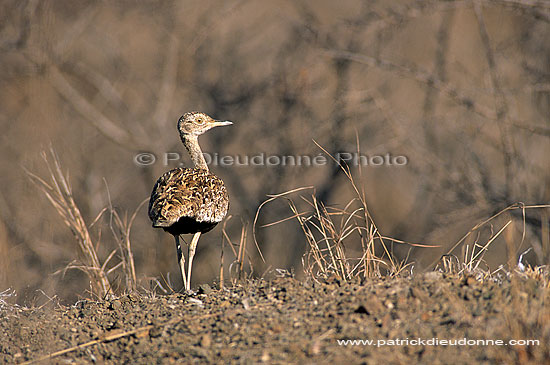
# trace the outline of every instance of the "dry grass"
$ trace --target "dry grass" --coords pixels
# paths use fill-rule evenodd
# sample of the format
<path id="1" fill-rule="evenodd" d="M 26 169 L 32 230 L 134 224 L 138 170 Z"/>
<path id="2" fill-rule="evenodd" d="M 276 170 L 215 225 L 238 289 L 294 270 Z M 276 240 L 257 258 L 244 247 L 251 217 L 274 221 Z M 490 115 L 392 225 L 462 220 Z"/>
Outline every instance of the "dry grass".
<path id="1" fill-rule="evenodd" d="M 118 247 L 118 252 L 121 258 L 119 263 L 117 266 L 121 266 L 124 274 L 123 276 L 125 283 L 124 289 L 131 291 L 135 291 L 137 288 L 137 282 L 134 258 L 131 247 L 130 234 L 132 226 L 136 218 L 138 212 L 143 205 L 148 202 L 149 198 L 144 199 L 138 206 L 130 218 L 128 219 L 127 213 L 121 217 L 119 213 L 112 207 L 110 196 L 109 197 L 109 205 L 108 210 L 110 215 L 109 226 Z M 115 267 L 110 270 L 113 270 L 117 267 Z"/>
<path id="2" fill-rule="evenodd" d="M 330 207 L 319 201 L 312 186 L 304 187 L 269 196 L 258 208 L 253 224 L 253 238 L 261 259 L 265 262 L 256 237 L 256 228 L 260 213 L 265 205 L 275 200 L 284 199 L 292 212 L 292 216 L 261 226 L 266 228 L 296 218 L 307 244 L 306 251 L 302 258 L 303 269 L 308 277 L 316 281 L 334 276 L 345 282 L 373 277 L 400 275 L 414 268 L 407 258 L 398 261 L 393 253 L 393 244 L 401 244 L 417 247 L 433 248 L 438 246 L 409 243 L 382 235 L 369 212 L 366 195 L 347 165 L 338 161 L 322 147 L 317 145 L 340 166 L 355 197 L 342 208 Z M 75 202 L 67 175 L 63 173 L 56 152 L 51 148 L 48 154 L 43 151 L 42 156 L 50 175 L 48 181 L 27 170 L 28 175 L 45 195 L 74 235 L 82 258 L 72 261 L 63 269 L 79 269 L 88 276 L 93 294 L 101 298 L 119 291 L 134 291 L 138 288 L 134 259 L 131 247 L 130 232 L 138 211 L 148 200 L 143 200 L 129 218 L 127 214 L 122 215 L 112 206 L 110 196 L 108 204 L 88 226 Z M 544 281 L 546 288 L 550 282 L 547 266 L 530 267 L 522 264 L 523 253 L 517 261 L 516 247 L 507 247 L 510 257 L 507 269 L 504 264 L 494 271 L 490 270 L 484 259 L 489 248 L 513 222 L 509 219 L 494 233 L 494 227 L 505 212 L 521 209 L 524 219 L 524 231 L 518 247 L 522 247 L 525 239 L 525 209 L 548 209 L 550 205 L 532 205 L 514 204 L 476 225 L 461 238 L 434 266 L 435 270 L 455 275 L 473 275 L 480 281 L 508 276 L 515 271 L 518 275 Z M 226 240 L 235 259 L 228 267 L 232 286 L 251 278 L 254 274 L 253 261 L 247 251 L 248 225 L 242 221 L 240 235 L 236 241 L 231 239 L 225 227 L 233 216 L 229 216 L 224 222 L 220 266 L 220 287 L 224 286 L 224 249 Z M 101 233 L 94 243 L 90 230 L 105 214 L 109 215 L 108 226 L 117 246 L 103 259 L 99 259 L 98 251 Z M 489 226 L 490 236 L 483 244 L 479 242 L 481 230 Z M 116 286 L 112 278 L 117 270 L 123 272 Z M 459 246 L 463 249 L 460 258 L 453 253 Z M 118 254 L 119 262 L 111 265 L 112 260 Z M 152 279 L 162 288 L 157 279 Z M 473 243 L 467 243 L 474 236 Z M 359 166 L 359 179 L 362 170 Z"/>
<path id="3" fill-rule="evenodd" d="M 252 264 L 252 260 L 247 250 L 246 244 L 248 240 L 248 226 L 245 221 L 241 221 L 241 230 L 239 238 L 237 242 L 233 242 L 226 229 L 226 226 L 233 216 L 229 215 L 224 222 L 222 230 L 223 234 L 222 239 L 222 245 L 220 263 L 220 288 L 224 288 L 224 249 L 226 240 L 235 258 L 229 267 L 230 279 L 233 286 L 237 285 L 237 283 L 242 282 L 252 277 L 254 273 L 254 269 Z M 258 246 L 256 246 L 261 259 L 265 262 L 263 255 Z M 248 265 L 249 268 L 245 269 L 245 261 Z"/>
<path id="4" fill-rule="evenodd" d="M 0 310 L 4 310 L 4 309 L 9 307 L 11 304 L 8 303 L 10 299 L 11 299 L 17 296 L 14 290 L 10 288 L 7 289 L 0 292 Z"/>
<path id="5" fill-rule="evenodd" d="M 75 237 L 81 258 L 68 264 L 62 272 L 68 269 L 79 269 L 87 275 L 90 283 L 92 294 L 100 298 L 104 298 L 113 294 L 114 285 L 109 275 L 122 268 L 125 283 L 123 284 L 124 291 L 131 291 L 136 290 L 137 284 L 135 265 L 130 242 L 130 231 L 138 211 L 147 200 L 142 201 L 129 220 L 127 216 L 121 217 L 109 201 L 109 205 L 100 212 L 90 225 L 87 225 L 74 199 L 71 186 L 69 182 L 68 175 L 63 173 L 59 159 L 53 148 L 51 146 L 49 153 L 43 152 L 42 157 L 49 173 L 49 182 L 29 171 L 25 170 L 33 183 L 44 193 Z M 109 212 L 109 227 L 117 244 L 116 248 L 111 251 L 103 261 L 98 254 L 99 245 L 101 241 L 101 230 L 95 244 L 89 229 L 99 221 L 105 212 Z M 119 262 L 109 267 L 110 263 L 118 252 Z"/>
<path id="6" fill-rule="evenodd" d="M 398 260 L 393 253 L 392 247 L 394 243 L 420 247 L 436 247 L 438 246 L 414 244 L 386 237 L 381 234 L 368 210 L 368 206 L 365 191 L 360 187 L 348 166 L 337 159 L 314 141 L 317 146 L 339 166 L 345 175 L 355 197 L 348 202 L 343 209 L 327 206 L 316 198 L 315 187 L 302 187 L 274 195 L 269 195 L 269 199 L 263 202 L 258 209 L 254 222 L 255 227 L 261 210 L 263 206 L 275 200 L 282 199 L 286 200 L 293 214 L 292 216 L 261 226 L 266 227 L 278 224 L 296 218 L 307 243 L 307 250 L 302 259 L 303 268 L 307 276 L 316 281 L 320 278 L 327 278 L 334 275 L 345 282 L 352 281 L 355 277 L 364 278 L 386 276 L 395 276 L 404 273 L 413 264 L 405 260 Z M 347 244 L 357 246 L 358 241 L 361 254 L 358 256 L 350 256 L 346 249 Z M 301 210 L 298 205 L 291 197 L 299 192 L 299 201 L 305 202 L 308 210 Z M 313 190 L 309 196 L 303 196 L 301 192 Z M 357 139 L 357 153 L 360 154 L 359 147 L 359 141 Z M 362 174 L 361 166 L 359 166 L 359 180 Z"/>
<path id="7" fill-rule="evenodd" d="M 527 209 L 540 209 L 544 213 L 550 205 L 525 205 L 521 203 L 516 203 L 504 209 L 475 225 L 440 258 L 438 262 L 434 262 L 435 270 L 455 275 L 473 275 L 479 280 L 498 278 L 499 273 L 509 277 L 514 272 L 520 276 L 543 280 L 547 287 L 548 275 L 548 270 L 546 265 L 534 267 L 530 265 L 524 266 L 523 261 L 523 256 L 533 249 L 533 245 L 526 249 L 524 247 L 526 231 L 525 217 Z M 513 223 L 513 219 L 507 218 L 504 225 L 497 220 L 503 217 L 505 213 L 515 210 L 522 210 L 522 231 L 520 243 L 514 246 L 512 241 L 507 241 L 508 261 L 507 265 L 501 264 L 494 272 L 489 268 L 484 259 L 490 245 Z M 483 229 L 491 232 L 485 243 L 480 243 L 479 239 Z M 459 248 L 463 249 L 460 258 L 452 253 Z M 543 228 L 541 242 L 546 242 L 545 231 Z M 496 225 L 500 227 L 496 233 L 493 232 Z M 473 239 L 473 243 L 467 244 L 468 239 Z M 544 246 L 539 248 L 541 252 L 545 250 Z M 525 249 L 522 254 L 517 251 L 521 249 Z M 547 256 L 548 252 L 543 252 L 543 256 Z"/>
<path id="8" fill-rule="evenodd" d="M 500 283 L 507 280 L 512 283 L 509 298 L 509 304 L 505 306 L 502 314 L 505 320 L 502 324 L 511 339 L 539 339 L 544 342 L 546 328 L 550 314 L 548 305 L 550 284 L 550 271 L 548 265 L 532 266 L 524 262 L 524 256 L 532 250 L 536 242 L 520 254 L 517 252 L 525 242 L 525 209 L 542 209 L 542 217 L 550 205 L 536 205 L 528 206 L 519 203 L 510 206 L 500 211 L 489 218 L 479 223 L 463 236 L 440 260 L 434 270 L 464 279 L 467 286 L 469 278 L 473 278 L 479 282 L 493 281 Z M 512 219 L 506 219 L 503 223 L 498 220 L 507 212 L 520 209 L 523 213 L 523 229 L 520 242 L 514 247 L 510 240 L 507 247 L 509 258 L 507 264 L 501 264 L 496 270 L 492 270 L 483 258 L 489 247 L 507 229 L 511 229 Z M 519 364 L 532 363 L 533 346 L 527 345 L 509 347 L 514 352 Z M 478 243 L 482 228 L 489 228 L 490 234 L 485 243 Z M 462 247 L 462 253 L 460 257 L 452 253 L 458 247 Z M 544 236 L 548 230 L 542 229 L 543 236 L 541 242 L 545 242 L 548 238 Z M 472 244 L 464 243 L 472 236 L 476 238 Z M 499 228 L 495 234 L 493 227 L 498 224 Z"/>
<path id="9" fill-rule="evenodd" d="M 361 188 L 349 167 L 337 159 L 315 141 L 315 144 L 341 168 L 355 197 L 346 204 L 343 209 L 327 206 L 316 198 L 315 188 L 311 186 L 299 188 L 272 195 L 259 206 L 254 221 L 254 238 L 256 245 L 256 224 L 263 206 L 275 200 L 285 199 L 294 215 L 262 226 L 272 226 L 296 218 L 307 243 L 307 250 L 302 259 L 303 268 L 307 276 L 315 280 L 335 275 L 346 283 L 356 277 L 365 278 L 376 276 L 394 276 L 404 273 L 407 268 L 413 269 L 413 263 L 408 261 L 408 257 L 402 260 L 397 260 L 392 249 L 394 243 L 408 245 L 412 247 L 434 248 L 440 246 L 406 242 L 382 235 L 369 212 L 365 191 Z M 431 265 L 436 270 L 459 276 L 474 275 L 477 280 L 496 279 L 502 274 L 509 276 L 514 270 L 519 275 L 541 280 L 547 285 L 549 276 L 546 266 L 531 267 L 522 265 L 523 255 L 532 248 L 520 255 L 518 250 L 524 247 L 526 232 L 526 209 L 541 209 L 543 217 L 550 205 L 526 205 L 522 203 L 516 203 L 502 210 L 477 224 L 471 229 L 438 260 Z M 504 214 L 516 210 L 521 210 L 523 228 L 520 243 L 514 246 L 508 239 L 508 269 L 502 264 L 493 272 L 484 259 L 489 248 L 513 222 L 513 218 L 507 219 L 495 233 L 495 227 L 498 223 L 497 218 L 503 218 Z M 550 254 L 544 250 L 548 239 L 543 218 L 541 246 L 537 248 L 546 256 Z M 355 244 L 359 242 L 361 255 L 353 257 L 347 254 L 346 246 Z M 491 233 L 484 243 L 479 242 L 483 228 Z M 306 204 L 307 209 L 301 209 L 293 197 L 298 194 L 298 200 Z M 461 258 L 452 253 L 459 247 L 463 248 Z M 362 173 L 360 165 L 358 171 L 360 182 Z M 305 197 L 304 191 L 314 191 Z M 357 136 L 357 153 L 360 154 Z M 473 240 L 470 245 L 468 239 Z"/>

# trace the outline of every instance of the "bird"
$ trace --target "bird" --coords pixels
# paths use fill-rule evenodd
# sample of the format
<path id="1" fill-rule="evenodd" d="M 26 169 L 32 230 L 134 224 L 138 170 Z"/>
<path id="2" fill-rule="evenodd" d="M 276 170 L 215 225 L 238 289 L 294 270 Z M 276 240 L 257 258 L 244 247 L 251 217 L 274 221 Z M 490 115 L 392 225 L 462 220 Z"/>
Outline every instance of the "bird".
<path id="1" fill-rule="evenodd" d="M 223 180 L 210 172 L 207 164 L 198 142 L 198 137 L 207 131 L 215 127 L 231 125 L 234 123 L 227 120 L 216 120 L 202 112 L 188 112 L 179 118 L 177 125 L 180 137 L 189 154 L 194 165 L 194 168 L 175 168 L 163 174 L 157 181 L 152 191 L 149 203 L 148 214 L 154 228 L 161 228 L 174 236 L 179 264 L 186 292 L 191 290 L 191 276 L 192 264 L 198 242 L 201 235 L 213 229 L 226 216 L 229 206 L 229 196 Z M 193 234 L 188 250 L 188 265 L 186 274 L 185 260 L 180 243 L 181 234 Z"/>

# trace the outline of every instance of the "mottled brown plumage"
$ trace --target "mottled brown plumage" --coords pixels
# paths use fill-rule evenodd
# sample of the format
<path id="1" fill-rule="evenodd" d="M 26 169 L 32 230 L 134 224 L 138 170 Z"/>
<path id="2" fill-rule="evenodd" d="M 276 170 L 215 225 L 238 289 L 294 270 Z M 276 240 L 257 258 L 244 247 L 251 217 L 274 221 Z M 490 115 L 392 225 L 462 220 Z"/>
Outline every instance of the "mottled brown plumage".
<path id="1" fill-rule="evenodd" d="M 149 206 L 149 216 L 155 228 L 162 228 L 174 236 L 176 243 L 179 264 L 186 290 L 190 290 L 191 267 L 197 244 L 201 234 L 209 231 L 224 218 L 228 210 L 229 200 L 226 188 L 222 180 L 208 171 L 208 167 L 198 143 L 198 136 L 214 127 L 233 124 L 229 121 L 218 121 L 201 112 L 191 112 L 183 115 L 178 121 L 178 128 L 182 142 L 187 149 L 196 168 L 178 168 L 168 171 L 159 178 L 154 187 L 151 196 Z M 189 246 L 189 262 L 187 275 L 185 271 L 185 259 L 182 253 L 178 235 L 193 233 L 193 238 Z"/>
<path id="2" fill-rule="evenodd" d="M 225 217 L 229 204 L 229 199 L 223 180 L 203 169 L 177 168 L 167 172 L 159 178 L 152 192 L 149 208 L 149 215 L 154 227 L 161 227 L 166 231 L 172 234 L 204 233 L 210 230 Z"/>

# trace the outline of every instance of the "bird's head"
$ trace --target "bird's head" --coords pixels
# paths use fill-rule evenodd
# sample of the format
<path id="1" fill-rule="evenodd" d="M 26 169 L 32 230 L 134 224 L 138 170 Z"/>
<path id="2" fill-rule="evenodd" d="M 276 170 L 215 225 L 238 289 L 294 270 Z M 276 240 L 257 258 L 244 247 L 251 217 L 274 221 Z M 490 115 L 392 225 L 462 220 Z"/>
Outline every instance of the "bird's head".
<path id="1" fill-rule="evenodd" d="M 233 124 L 231 121 L 225 121 L 215 120 L 206 114 L 201 112 L 189 112 L 182 115 L 178 121 L 178 129 L 182 137 L 185 135 L 193 135 L 197 136 L 200 135 L 214 127 L 230 125 Z"/>

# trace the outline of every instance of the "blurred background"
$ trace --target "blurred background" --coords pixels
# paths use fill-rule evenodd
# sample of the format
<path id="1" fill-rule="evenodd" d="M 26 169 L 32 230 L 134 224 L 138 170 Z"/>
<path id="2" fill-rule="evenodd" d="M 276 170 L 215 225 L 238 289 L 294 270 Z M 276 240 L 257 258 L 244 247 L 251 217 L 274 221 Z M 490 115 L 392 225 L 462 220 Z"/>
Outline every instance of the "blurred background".
<path id="1" fill-rule="evenodd" d="M 269 1 L 12 1 L 0 2 L 0 125 L 2 129 L 0 192 L 0 290 L 14 288 L 21 302 L 44 299 L 44 295 L 70 301 L 83 295 L 89 286 L 86 276 L 78 270 L 62 270 L 80 254 L 73 234 L 41 191 L 29 180 L 24 168 L 48 180 L 49 173 L 40 153 L 53 147 L 68 178 L 77 204 L 88 226 L 109 203 L 121 217 L 130 217 L 149 195 L 157 178 L 172 167 L 191 164 L 177 134 L 176 121 L 185 111 L 202 110 L 215 118 L 232 120 L 235 125 L 211 131 L 199 139 L 204 152 L 226 155 L 318 155 L 323 152 L 314 141 L 333 154 L 358 150 L 367 155 L 407 156 L 406 166 L 363 166 L 360 178 L 357 166 L 350 166 L 366 196 L 370 212 L 381 233 L 408 242 L 442 246 L 438 248 L 421 248 L 400 244 L 391 245 L 396 257 L 414 262 L 415 270 L 426 269 L 478 223 L 514 203 L 547 204 L 550 200 L 550 9 L 548 1 Z M 285 201 L 275 201 L 261 208 L 255 235 L 266 262 L 260 260 L 252 239 L 252 222 L 259 206 L 268 196 L 304 186 L 314 186 L 317 198 L 327 205 L 343 208 L 356 195 L 342 172 L 334 163 L 318 166 L 211 166 L 211 170 L 225 181 L 232 201 L 225 232 L 237 243 L 245 226 L 248 252 L 256 276 L 269 275 L 271 269 L 283 268 L 303 277 L 302 258 L 307 245 L 295 219 L 264 228 L 259 226 L 293 215 Z M 549 209 L 510 210 L 472 239 L 483 243 L 509 220 L 513 222 L 491 245 L 485 259 L 493 269 L 532 247 L 523 262 L 538 265 L 549 263 Z M 169 280 L 177 290 L 181 285 L 172 235 L 151 228 L 146 204 L 138 210 L 130 235 L 138 279 L 145 288 L 153 278 Z M 222 227 L 202 236 L 194 263 L 193 284 L 212 283 L 219 278 Z M 105 213 L 89 228 L 102 260 L 117 246 L 109 226 L 110 216 Z M 154 164 L 138 164 L 134 158 L 140 153 L 152 153 L 158 158 Z M 164 165 L 162 158 L 166 152 L 180 153 L 181 158 Z M 226 245 L 224 259 L 226 271 L 235 257 Z"/>

